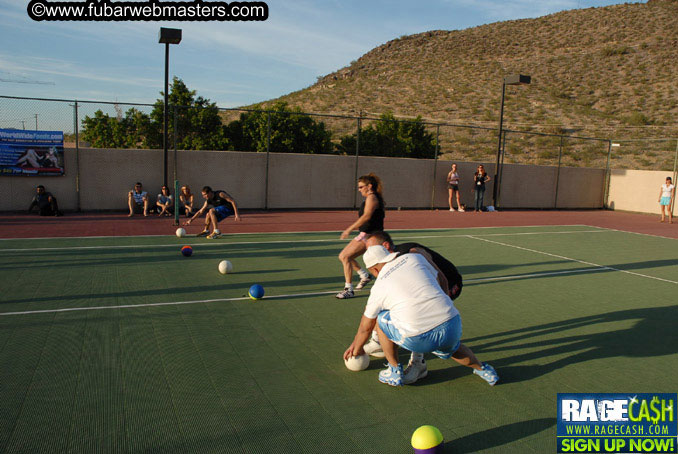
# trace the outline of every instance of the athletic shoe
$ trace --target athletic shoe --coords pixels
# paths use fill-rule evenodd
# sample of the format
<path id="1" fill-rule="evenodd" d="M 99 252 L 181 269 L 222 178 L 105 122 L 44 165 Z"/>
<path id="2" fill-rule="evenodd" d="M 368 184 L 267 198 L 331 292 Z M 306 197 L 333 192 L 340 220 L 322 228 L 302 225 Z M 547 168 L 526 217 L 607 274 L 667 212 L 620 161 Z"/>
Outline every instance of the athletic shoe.
<path id="1" fill-rule="evenodd" d="M 337 294 L 336 293 L 336 298 L 341 299 L 346 299 L 354 297 L 354 292 L 352 289 L 346 288 L 345 289 Z"/>
<path id="2" fill-rule="evenodd" d="M 420 360 L 418 359 L 413 361 L 413 358 L 411 357 L 407 367 L 404 372 L 403 379 L 403 384 L 410 384 L 415 383 L 418 379 L 427 377 L 427 367 L 425 359 L 424 360 L 423 355 Z"/>
<path id="3" fill-rule="evenodd" d="M 449 211 L 453 212 L 456 211 L 454 208 L 450 208 Z"/>
<path id="4" fill-rule="evenodd" d="M 403 372 L 402 367 L 399 363 L 397 367 L 394 367 L 388 364 L 386 369 L 381 371 L 379 374 L 379 381 L 383 383 L 387 384 L 391 386 L 403 386 L 403 378 L 402 380 Z"/>
<path id="5" fill-rule="evenodd" d="M 210 232 L 207 230 L 203 230 L 203 231 L 197 234 L 196 236 L 199 237 L 206 237 L 210 235 Z"/>
<path id="6" fill-rule="evenodd" d="M 369 355 L 374 357 L 381 358 L 386 357 L 379 342 L 375 339 L 372 339 L 363 346 L 363 350 Z"/>
<path id="7" fill-rule="evenodd" d="M 494 386 L 498 381 L 499 377 L 495 370 L 492 366 L 487 363 L 483 362 L 482 365 L 482 369 L 478 370 L 474 369 L 474 374 L 478 375 L 487 382 L 490 386 Z"/>
<path id="8" fill-rule="evenodd" d="M 457 210 L 460 212 L 465 212 L 465 209 L 461 207 Z"/>
<path id="9" fill-rule="evenodd" d="M 214 232 L 206 236 L 207 239 L 217 239 L 222 236 L 221 235 L 221 234 L 217 232 Z"/>
<path id="10" fill-rule="evenodd" d="M 359 283 L 355 286 L 355 290 L 360 290 L 364 288 L 367 283 L 371 282 L 372 278 L 373 277 L 369 276 L 365 278 L 361 278 Z"/>

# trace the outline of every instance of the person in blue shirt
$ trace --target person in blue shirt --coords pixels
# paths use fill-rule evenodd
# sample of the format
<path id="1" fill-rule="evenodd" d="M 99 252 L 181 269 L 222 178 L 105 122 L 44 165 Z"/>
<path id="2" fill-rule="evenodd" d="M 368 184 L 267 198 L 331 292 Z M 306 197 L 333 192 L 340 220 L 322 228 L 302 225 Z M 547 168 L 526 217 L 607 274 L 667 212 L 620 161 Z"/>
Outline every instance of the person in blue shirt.
<path id="1" fill-rule="evenodd" d="M 158 194 L 156 203 L 158 212 L 158 216 L 171 216 L 172 213 L 171 210 L 173 206 L 173 198 L 167 186 L 163 185 L 161 189 L 161 193 Z"/>

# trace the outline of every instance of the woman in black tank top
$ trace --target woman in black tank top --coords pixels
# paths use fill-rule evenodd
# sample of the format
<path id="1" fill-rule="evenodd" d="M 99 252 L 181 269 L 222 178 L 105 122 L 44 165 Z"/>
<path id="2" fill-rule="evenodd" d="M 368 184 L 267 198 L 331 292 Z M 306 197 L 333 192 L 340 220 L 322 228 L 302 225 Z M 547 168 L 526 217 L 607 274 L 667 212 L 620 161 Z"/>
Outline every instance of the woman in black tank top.
<path id="1" fill-rule="evenodd" d="M 365 199 L 360 208 L 358 220 L 352 224 L 341 234 L 340 239 L 347 239 L 353 230 L 359 230 L 360 234 L 346 245 L 339 255 L 339 260 L 342 262 L 345 280 L 345 286 L 343 291 L 338 293 L 336 297 L 342 299 L 354 297 L 354 291 L 352 283 L 352 275 L 354 270 L 358 272 L 361 278 L 355 289 L 360 291 L 371 279 L 369 273 L 360 266 L 356 259 L 366 251 L 366 239 L 374 232 L 383 230 L 383 223 L 385 215 L 381 181 L 375 174 L 371 173 L 369 175 L 361 176 L 358 180 L 358 190 Z"/>

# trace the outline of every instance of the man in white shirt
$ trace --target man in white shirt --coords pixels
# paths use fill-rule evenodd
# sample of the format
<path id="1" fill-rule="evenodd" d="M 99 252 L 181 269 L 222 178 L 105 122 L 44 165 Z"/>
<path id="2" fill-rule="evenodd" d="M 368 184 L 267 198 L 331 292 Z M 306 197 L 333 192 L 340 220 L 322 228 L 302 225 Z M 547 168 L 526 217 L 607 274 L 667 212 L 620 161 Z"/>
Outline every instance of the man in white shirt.
<path id="1" fill-rule="evenodd" d="M 415 253 L 404 254 L 390 253 L 380 244 L 368 248 L 363 257 L 366 267 L 377 279 L 372 289 L 355 338 L 344 354 L 344 359 L 364 353 L 363 347 L 375 326 L 388 364 L 387 369 L 379 373 L 379 381 L 394 386 L 401 386 L 403 382 L 403 368 L 398 362 L 397 349 L 401 346 L 413 352 L 422 353 L 430 352 L 443 359 L 451 358 L 460 364 L 473 368 L 475 373 L 493 386 L 499 379 L 495 370 L 487 363 L 480 363 L 471 350 L 460 342 L 462 329 L 460 316 L 452 301 L 439 285 L 437 272 L 423 255 Z M 413 366 L 413 379 L 408 380 L 407 385 L 427 375 L 425 364 Z"/>
<path id="2" fill-rule="evenodd" d="M 128 217 L 132 216 L 136 213 L 138 214 L 143 212 L 143 216 L 148 216 L 149 202 L 147 192 L 143 190 L 142 184 L 138 181 L 135 185 L 133 190 L 128 192 L 128 202 L 129 212 Z"/>

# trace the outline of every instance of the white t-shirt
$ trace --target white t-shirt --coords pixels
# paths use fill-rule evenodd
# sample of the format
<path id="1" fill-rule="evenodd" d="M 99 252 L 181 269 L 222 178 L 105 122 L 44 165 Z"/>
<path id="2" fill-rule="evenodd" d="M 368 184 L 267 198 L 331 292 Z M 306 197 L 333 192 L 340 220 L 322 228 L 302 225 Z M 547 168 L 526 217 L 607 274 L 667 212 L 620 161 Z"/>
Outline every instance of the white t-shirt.
<path id="1" fill-rule="evenodd" d="M 661 198 L 662 197 L 668 197 L 668 198 L 672 197 L 673 190 L 675 187 L 673 184 L 669 185 L 663 184 L 661 188 L 662 192 Z"/>
<path id="2" fill-rule="evenodd" d="M 142 205 L 144 197 L 146 197 L 147 193 L 146 191 L 141 191 L 143 192 L 139 193 L 133 190 L 132 193 L 136 204 Z"/>
<path id="3" fill-rule="evenodd" d="M 455 184 L 455 185 L 459 183 L 459 174 L 456 172 L 454 172 L 450 171 L 448 175 L 448 183 L 451 184 Z"/>
<path id="4" fill-rule="evenodd" d="M 390 310 L 391 321 L 403 337 L 411 337 L 424 333 L 453 318 L 459 313 L 449 296 L 443 292 L 437 281 L 437 272 L 421 254 L 409 253 L 400 256 L 385 264 L 373 286 L 363 315 L 374 320 L 382 310 Z"/>

